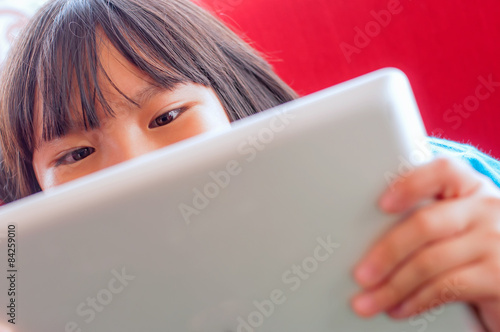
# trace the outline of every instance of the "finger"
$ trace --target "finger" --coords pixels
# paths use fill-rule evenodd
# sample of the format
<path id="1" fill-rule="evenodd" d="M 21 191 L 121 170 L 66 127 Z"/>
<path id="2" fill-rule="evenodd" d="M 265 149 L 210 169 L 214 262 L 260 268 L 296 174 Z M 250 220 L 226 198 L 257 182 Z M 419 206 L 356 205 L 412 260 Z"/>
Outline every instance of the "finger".
<path id="1" fill-rule="evenodd" d="M 418 168 L 403 179 L 395 182 L 384 192 L 379 201 L 379 206 L 385 211 L 391 213 L 397 213 L 406 211 L 416 206 L 416 204 L 424 200 L 436 198 L 445 199 L 463 197 L 468 195 L 480 187 L 484 178 L 478 173 L 473 170 L 471 166 L 462 161 L 446 157 L 440 157 L 433 161 Z"/>
<path id="2" fill-rule="evenodd" d="M 8 328 L 4 326 L 0 325 L 0 332 L 10 332 L 12 331 Z"/>
<path id="3" fill-rule="evenodd" d="M 454 201 L 441 201 L 420 209 L 395 226 L 378 241 L 361 261 L 354 271 L 354 276 L 359 285 L 364 288 L 370 288 L 380 283 L 400 264 L 407 259 L 420 248 L 433 242 L 461 234 L 472 228 L 472 215 L 476 208 L 473 200 L 464 199 L 458 202 Z"/>
<path id="4" fill-rule="evenodd" d="M 394 318 L 402 318 L 412 316 L 423 312 L 446 303 L 459 301 L 466 302 L 476 302 L 480 299 L 488 299 L 491 295 L 491 287 L 496 287 L 490 283 L 492 278 L 485 278 L 484 262 L 478 261 L 478 262 L 449 271 L 428 283 L 408 299 L 387 313 Z"/>
<path id="5" fill-rule="evenodd" d="M 435 278 L 442 274 L 461 266 L 466 266 L 485 257 L 488 249 L 483 247 L 471 250 L 481 237 L 479 231 L 474 233 L 463 236 L 441 241 L 428 246 L 420 251 L 407 261 L 388 279 L 382 284 L 371 290 L 358 295 L 353 301 L 354 308 L 362 315 L 369 316 L 382 312 L 394 307 L 403 301 L 425 284 L 430 282 Z M 368 302 L 372 307 L 365 306 Z"/>

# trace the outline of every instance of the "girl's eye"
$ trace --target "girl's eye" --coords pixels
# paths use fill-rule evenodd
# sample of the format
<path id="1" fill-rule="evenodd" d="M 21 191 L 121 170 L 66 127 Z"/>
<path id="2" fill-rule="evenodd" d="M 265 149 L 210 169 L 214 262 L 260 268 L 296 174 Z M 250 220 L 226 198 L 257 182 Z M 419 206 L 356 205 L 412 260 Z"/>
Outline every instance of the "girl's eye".
<path id="1" fill-rule="evenodd" d="M 56 166 L 73 164 L 77 162 L 86 158 L 95 152 L 95 148 L 89 147 L 83 147 L 85 148 L 80 148 L 76 150 L 74 150 L 68 153 L 56 161 Z"/>
<path id="2" fill-rule="evenodd" d="M 182 109 L 177 109 L 165 113 L 160 116 L 153 121 L 149 126 L 150 128 L 154 128 L 163 126 L 167 125 L 173 121 L 182 113 Z"/>

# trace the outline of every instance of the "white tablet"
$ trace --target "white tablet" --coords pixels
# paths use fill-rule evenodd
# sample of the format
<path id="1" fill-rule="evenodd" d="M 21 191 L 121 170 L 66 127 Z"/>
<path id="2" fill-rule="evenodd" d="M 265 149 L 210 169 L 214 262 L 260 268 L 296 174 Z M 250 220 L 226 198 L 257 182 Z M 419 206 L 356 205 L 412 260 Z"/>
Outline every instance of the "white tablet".
<path id="1" fill-rule="evenodd" d="M 351 277 L 353 267 L 374 241 L 399 218 L 384 215 L 377 209 L 376 201 L 391 180 L 432 157 L 425 144 L 425 132 L 407 78 L 397 69 L 384 69 L 240 121 L 230 131 L 199 136 L 0 208 L 0 319 L 19 332 L 91 331 L 282 332 L 382 331 L 386 332 L 437 331 L 468 331 L 474 322 L 463 305 L 446 306 L 412 319 L 395 322 L 384 316 L 366 320 L 357 317 L 350 309 L 349 298 L 359 290 Z"/>

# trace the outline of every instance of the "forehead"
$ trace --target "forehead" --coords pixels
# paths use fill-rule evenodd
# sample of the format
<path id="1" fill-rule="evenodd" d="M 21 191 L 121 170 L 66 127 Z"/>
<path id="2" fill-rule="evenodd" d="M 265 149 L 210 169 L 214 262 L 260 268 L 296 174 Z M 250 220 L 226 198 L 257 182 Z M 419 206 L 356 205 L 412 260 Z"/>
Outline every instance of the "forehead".
<path id="1" fill-rule="evenodd" d="M 151 79 L 143 72 L 129 62 L 111 43 L 108 39 L 104 38 L 98 44 L 98 54 L 102 69 L 98 73 L 98 83 L 100 88 L 106 95 L 108 102 L 119 102 L 127 96 L 131 96 L 137 89 L 143 89 L 149 86 L 155 86 Z"/>

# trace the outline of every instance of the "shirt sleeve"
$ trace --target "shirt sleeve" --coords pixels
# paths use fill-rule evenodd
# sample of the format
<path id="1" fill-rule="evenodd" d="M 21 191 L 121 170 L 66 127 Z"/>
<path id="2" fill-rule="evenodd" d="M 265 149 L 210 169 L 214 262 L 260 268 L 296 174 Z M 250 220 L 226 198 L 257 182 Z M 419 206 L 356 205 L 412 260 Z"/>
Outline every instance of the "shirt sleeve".
<path id="1" fill-rule="evenodd" d="M 439 138 L 429 137 L 428 140 L 429 146 L 434 154 L 444 154 L 456 157 L 466 161 L 477 171 L 487 176 L 500 188 L 500 161 L 480 151 L 474 146 L 467 144 L 463 144 Z"/>

